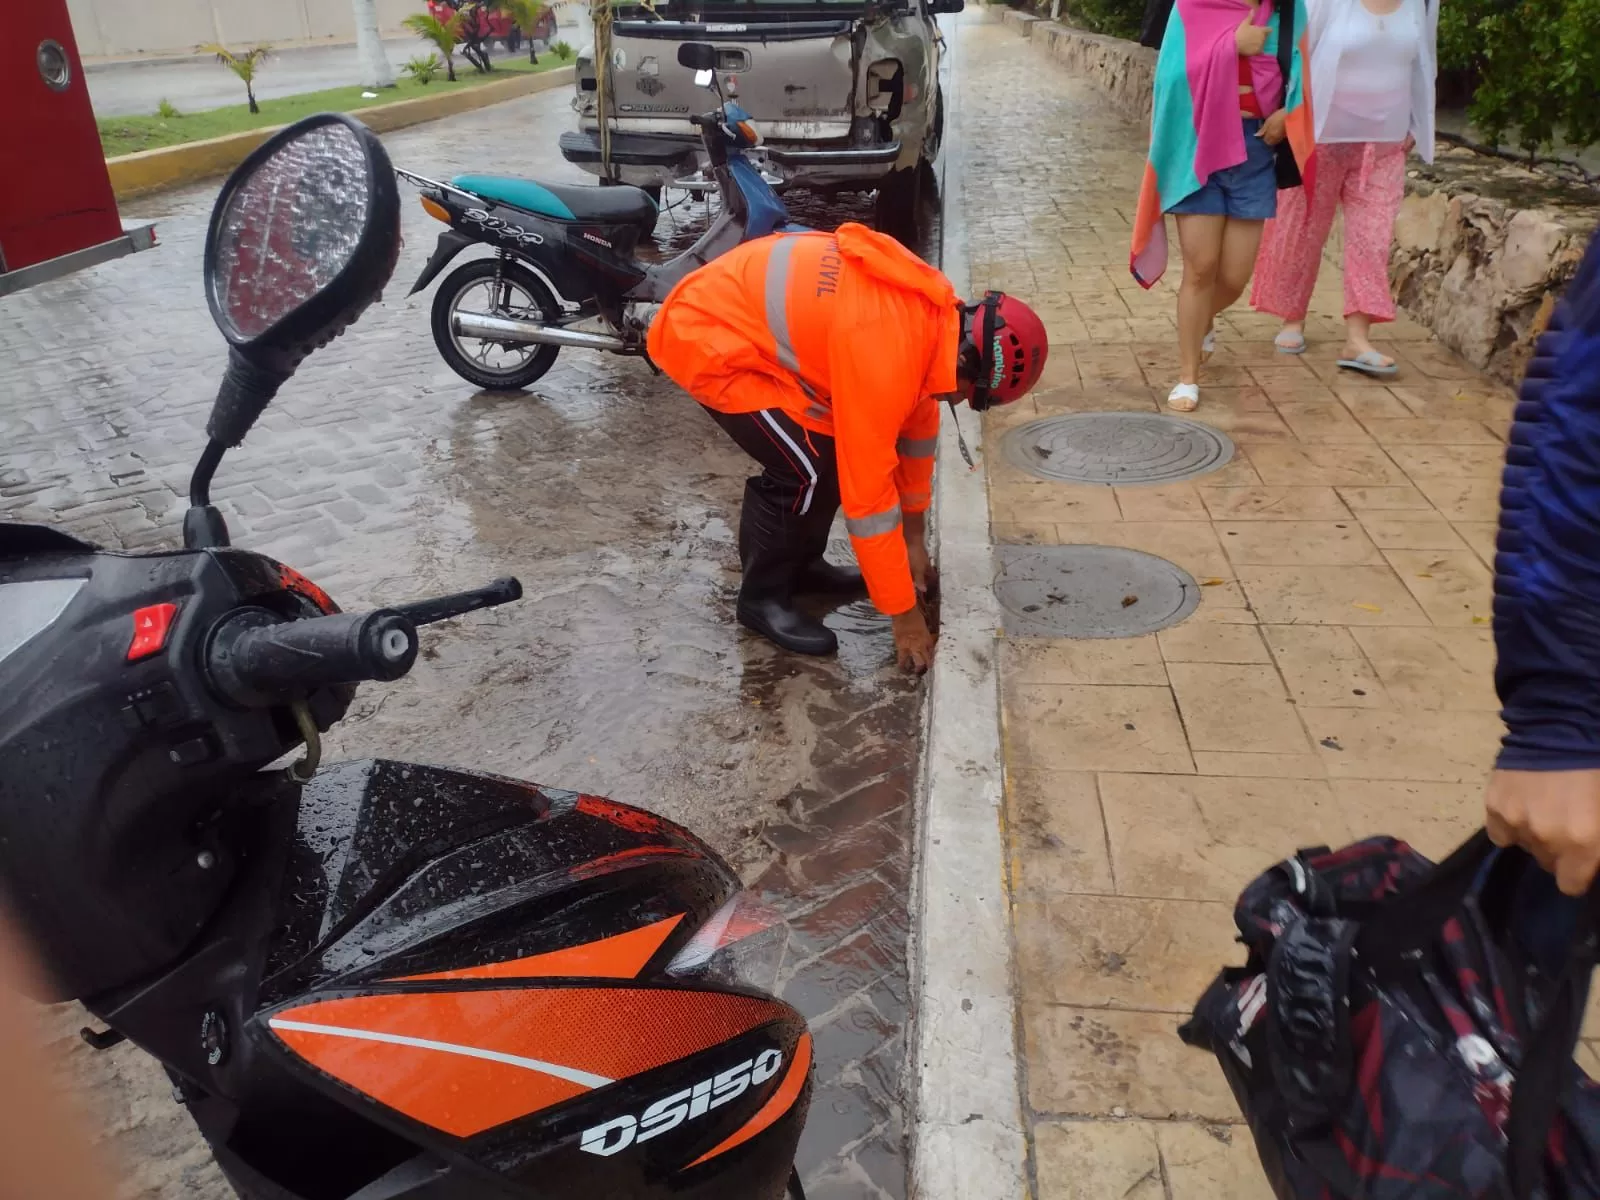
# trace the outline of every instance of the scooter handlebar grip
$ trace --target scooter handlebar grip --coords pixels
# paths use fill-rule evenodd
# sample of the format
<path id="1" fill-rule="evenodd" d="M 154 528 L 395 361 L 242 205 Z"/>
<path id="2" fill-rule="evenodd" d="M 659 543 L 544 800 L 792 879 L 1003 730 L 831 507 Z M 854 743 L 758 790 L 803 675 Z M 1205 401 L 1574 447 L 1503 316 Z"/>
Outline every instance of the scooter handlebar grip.
<path id="1" fill-rule="evenodd" d="M 392 681 L 405 675 L 415 662 L 418 648 L 416 629 L 410 620 L 390 609 L 363 614 L 341 613 L 295 621 L 263 624 L 256 620 L 229 620 L 216 632 L 208 654 L 208 674 L 221 692 L 237 703 L 252 707 L 278 704 L 316 688 L 369 681 Z"/>

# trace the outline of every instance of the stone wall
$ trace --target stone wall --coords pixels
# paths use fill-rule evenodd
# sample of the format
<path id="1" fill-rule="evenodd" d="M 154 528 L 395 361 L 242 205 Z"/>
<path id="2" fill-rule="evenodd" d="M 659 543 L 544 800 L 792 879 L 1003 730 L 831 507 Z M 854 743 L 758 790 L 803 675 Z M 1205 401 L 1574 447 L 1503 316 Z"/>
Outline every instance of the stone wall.
<path id="1" fill-rule="evenodd" d="M 1413 162 L 1392 250 L 1390 273 L 1400 306 L 1471 364 L 1505 381 L 1517 378 L 1564 285 L 1570 279 L 1600 218 L 1600 197 L 1508 163 L 1440 143 L 1434 165 Z M 1001 18 L 1068 68 L 1095 81 L 1131 112 L 1148 119 L 1156 53 L 1131 41 L 1098 35 L 1008 9 Z M 1326 248 L 1327 257 L 1337 264 L 1343 242 L 1337 227 Z"/>
<path id="2" fill-rule="evenodd" d="M 1518 167 L 1493 162 L 1464 149 L 1441 145 L 1433 165 L 1418 164 L 1411 170 L 1391 252 L 1390 274 L 1400 305 L 1470 363 L 1507 382 L 1519 378 L 1538 334 L 1543 331 L 1562 288 L 1571 279 L 1600 217 L 1595 198 Z"/>
<path id="3" fill-rule="evenodd" d="M 1148 120 L 1157 52 L 1130 40 L 1099 35 L 1014 9 L 1004 9 L 1001 14 L 1002 21 L 1045 50 L 1069 69 L 1092 79 L 1133 111 Z"/>

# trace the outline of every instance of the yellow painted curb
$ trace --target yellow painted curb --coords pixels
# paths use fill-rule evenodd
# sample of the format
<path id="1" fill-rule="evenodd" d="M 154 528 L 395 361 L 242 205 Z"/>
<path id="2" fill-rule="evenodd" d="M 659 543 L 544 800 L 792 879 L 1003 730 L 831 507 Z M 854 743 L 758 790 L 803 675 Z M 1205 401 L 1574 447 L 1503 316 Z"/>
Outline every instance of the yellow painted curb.
<path id="1" fill-rule="evenodd" d="M 121 201 L 227 173 L 282 126 L 271 126 L 216 138 L 118 156 L 106 161 L 116 198 Z M 385 133 L 573 83 L 574 67 L 569 65 L 534 74 L 524 74 L 474 87 L 359 109 L 352 114 L 376 132 Z"/>

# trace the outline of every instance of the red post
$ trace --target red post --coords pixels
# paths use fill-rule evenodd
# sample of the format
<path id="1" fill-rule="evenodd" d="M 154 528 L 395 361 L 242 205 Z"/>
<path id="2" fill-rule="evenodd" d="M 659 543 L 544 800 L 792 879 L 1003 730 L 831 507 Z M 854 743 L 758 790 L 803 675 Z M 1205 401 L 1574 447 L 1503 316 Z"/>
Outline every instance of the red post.
<path id="1" fill-rule="evenodd" d="M 66 0 L 28 0 L 7 6 L 5 34 L 0 41 L 0 175 L 0 275 L 120 239 L 124 235 L 105 163 L 83 70 L 70 23 Z"/>

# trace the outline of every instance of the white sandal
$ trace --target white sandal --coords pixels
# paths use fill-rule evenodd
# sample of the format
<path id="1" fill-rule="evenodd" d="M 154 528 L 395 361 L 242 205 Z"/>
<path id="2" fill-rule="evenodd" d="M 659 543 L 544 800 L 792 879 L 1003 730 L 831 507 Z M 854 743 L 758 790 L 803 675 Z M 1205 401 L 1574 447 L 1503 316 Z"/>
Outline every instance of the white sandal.
<path id="1" fill-rule="evenodd" d="M 1201 353 L 1201 360 L 1204 364 L 1214 355 L 1217 347 L 1215 329 L 1210 329 L 1206 334 L 1202 342 Z"/>
<path id="2" fill-rule="evenodd" d="M 1167 399 L 1167 404 L 1170 409 L 1179 412 L 1192 412 L 1197 409 L 1200 401 L 1199 385 L 1180 382 L 1173 387 Z"/>

